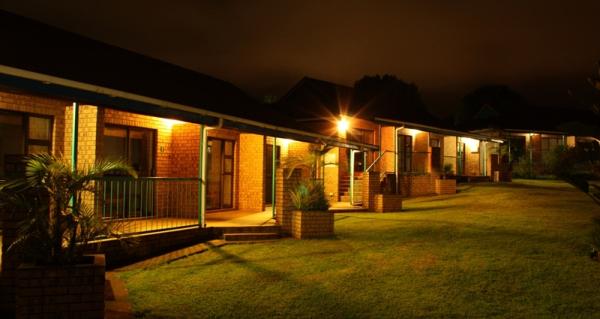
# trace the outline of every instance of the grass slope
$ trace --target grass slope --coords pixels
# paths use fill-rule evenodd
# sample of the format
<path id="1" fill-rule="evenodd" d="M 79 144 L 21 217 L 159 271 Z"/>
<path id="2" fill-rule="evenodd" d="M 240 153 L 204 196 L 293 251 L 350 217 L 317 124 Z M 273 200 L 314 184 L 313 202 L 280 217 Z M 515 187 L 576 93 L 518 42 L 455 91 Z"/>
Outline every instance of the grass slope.
<path id="1" fill-rule="evenodd" d="M 238 318 L 283 317 L 343 318 L 362 317 L 502 317 L 521 318 L 544 317 L 567 317 L 571 318 L 600 316 L 600 296 L 597 291 L 600 280 L 600 264 L 588 259 L 591 218 L 600 215 L 600 208 L 586 195 L 567 184 L 555 181 L 521 181 L 500 185 L 467 185 L 456 195 L 407 199 L 403 213 L 372 214 L 336 214 L 336 238 L 327 240 L 283 240 L 272 243 L 248 245 L 230 245 L 152 269 L 131 271 L 119 274 L 125 279 L 137 316 L 149 317 L 234 317 Z"/>

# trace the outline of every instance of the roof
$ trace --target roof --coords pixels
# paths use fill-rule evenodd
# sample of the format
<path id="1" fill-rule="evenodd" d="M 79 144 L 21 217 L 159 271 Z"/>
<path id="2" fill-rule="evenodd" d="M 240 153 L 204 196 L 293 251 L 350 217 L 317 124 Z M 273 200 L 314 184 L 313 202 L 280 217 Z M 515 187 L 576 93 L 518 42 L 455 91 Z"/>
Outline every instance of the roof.
<path id="1" fill-rule="evenodd" d="M 491 108 L 489 105 L 484 105 L 479 111 L 476 116 L 465 125 L 461 126 L 460 129 L 474 131 L 479 131 L 487 129 L 493 129 L 509 131 L 530 132 L 544 132 L 556 134 L 564 134 L 582 136 L 600 136 L 600 117 L 589 109 L 577 107 L 537 107 L 524 105 L 514 110 L 499 110 Z M 486 117 L 478 116 L 484 113 L 490 115 Z"/>
<path id="2" fill-rule="evenodd" d="M 284 96 L 280 99 L 276 105 L 280 110 L 285 110 L 291 114 L 296 118 L 328 118 L 342 114 L 369 120 L 373 120 L 377 117 L 409 122 L 438 127 L 444 127 L 445 125 L 423 108 L 407 107 L 392 105 L 388 105 L 384 102 L 375 101 L 366 105 L 359 104 L 354 97 L 354 89 L 351 87 L 323 80 L 308 77 L 304 77 Z M 389 97 L 382 97 L 382 100 L 389 101 Z"/>
<path id="3" fill-rule="evenodd" d="M 180 119 L 191 122 L 228 127 L 270 136 L 283 137 L 311 143 L 322 143 L 344 147 L 372 149 L 376 146 L 359 143 L 306 131 L 289 116 L 272 108 L 257 102 L 231 83 L 178 66 L 91 39 L 4 11 L 0 10 L 0 36 L 2 43 L 0 54 L 0 85 L 23 89 L 64 99 L 130 111 L 142 114 Z"/>
<path id="4" fill-rule="evenodd" d="M 295 126 L 288 117 L 258 103 L 240 89 L 228 82 L 178 66 L 66 31 L 4 11 L 0 11 L 0 37 L 2 41 L 2 48 L 0 52 L 0 64 L 11 67 L 66 79 L 187 105 L 207 110 L 276 125 Z"/>
<path id="5" fill-rule="evenodd" d="M 331 115 L 337 116 L 341 114 L 348 115 L 355 115 L 358 110 L 350 109 L 353 89 L 351 87 L 308 77 L 304 77 L 277 102 L 276 106 L 283 110 L 284 109 L 295 118 L 320 118 L 327 117 Z"/>

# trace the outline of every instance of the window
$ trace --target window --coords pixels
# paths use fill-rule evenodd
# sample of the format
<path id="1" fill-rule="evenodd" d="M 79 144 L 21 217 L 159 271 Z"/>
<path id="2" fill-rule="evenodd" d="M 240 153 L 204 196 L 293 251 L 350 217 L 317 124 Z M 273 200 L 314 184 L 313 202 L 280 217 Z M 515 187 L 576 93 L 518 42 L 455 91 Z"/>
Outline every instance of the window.
<path id="1" fill-rule="evenodd" d="M 349 139 L 353 141 L 362 143 L 367 144 L 373 144 L 373 131 L 371 130 L 361 129 L 355 128 L 353 129 L 352 129 L 349 135 Z"/>
<path id="2" fill-rule="evenodd" d="M 541 148 L 542 154 L 547 154 L 550 152 L 554 151 L 554 150 L 557 146 L 562 145 L 562 137 L 558 136 L 542 136 L 541 143 Z"/>
<path id="3" fill-rule="evenodd" d="M 408 135 L 398 135 L 398 172 L 412 172 L 412 136 Z"/>
<path id="4" fill-rule="evenodd" d="M 24 174 L 25 166 L 23 162 L 24 156 L 29 154 L 46 153 L 51 153 L 52 135 L 52 117 L 40 115 L 26 114 L 14 112 L 0 111 L 0 178 L 21 176 Z"/>
<path id="5" fill-rule="evenodd" d="M 154 161 L 155 162 L 154 146 L 155 142 L 155 130 L 135 127 L 109 126 L 107 125 L 104 130 L 103 145 L 103 158 L 109 160 L 123 160 L 133 167 L 137 171 L 140 176 L 153 176 L 155 173 Z"/>

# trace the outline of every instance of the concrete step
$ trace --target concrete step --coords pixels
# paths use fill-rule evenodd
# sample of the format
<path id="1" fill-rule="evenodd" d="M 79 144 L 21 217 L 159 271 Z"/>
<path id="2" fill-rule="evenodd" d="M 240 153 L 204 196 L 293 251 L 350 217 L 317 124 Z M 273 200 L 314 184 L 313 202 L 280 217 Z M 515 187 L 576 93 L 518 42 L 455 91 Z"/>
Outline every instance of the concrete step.
<path id="1" fill-rule="evenodd" d="M 281 237 L 279 233 L 225 233 L 223 236 L 225 241 L 229 242 L 254 241 L 258 241 L 273 240 L 278 239 Z"/>
<path id="2" fill-rule="evenodd" d="M 215 227 L 215 231 L 222 233 L 220 234 L 239 233 L 278 233 L 282 230 L 280 226 L 274 225 L 276 226 L 241 226 L 219 227 Z"/>

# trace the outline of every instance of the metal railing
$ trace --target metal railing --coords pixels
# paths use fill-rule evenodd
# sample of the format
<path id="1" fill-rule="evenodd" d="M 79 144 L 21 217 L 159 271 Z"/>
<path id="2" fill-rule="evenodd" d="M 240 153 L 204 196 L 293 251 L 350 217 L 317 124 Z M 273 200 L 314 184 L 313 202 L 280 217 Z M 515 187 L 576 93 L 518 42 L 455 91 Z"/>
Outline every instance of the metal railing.
<path id="1" fill-rule="evenodd" d="M 134 233 L 167 229 L 190 226 L 199 224 L 199 204 L 198 189 L 200 178 L 179 178 L 143 177 L 135 179 L 126 177 L 105 177 L 94 182 L 95 189 L 93 203 L 96 214 L 100 215 L 107 222 L 118 222 L 122 224 L 122 233 Z"/>

